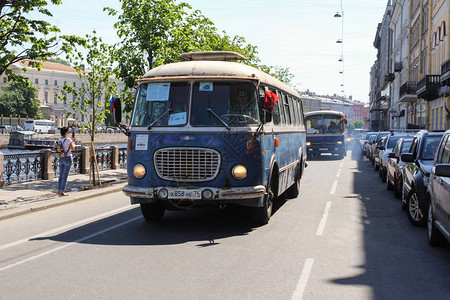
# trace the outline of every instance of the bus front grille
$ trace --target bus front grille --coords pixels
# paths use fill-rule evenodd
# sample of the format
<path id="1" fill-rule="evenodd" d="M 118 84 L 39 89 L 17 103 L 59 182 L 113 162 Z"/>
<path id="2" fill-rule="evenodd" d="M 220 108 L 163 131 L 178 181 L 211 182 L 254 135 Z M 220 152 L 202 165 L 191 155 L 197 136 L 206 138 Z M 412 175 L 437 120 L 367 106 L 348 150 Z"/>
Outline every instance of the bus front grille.
<path id="1" fill-rule="evenodd" d="M 214 179 L 217 175 L 219 171 L 221 161 L 219 152 L 211 149 L 199 148 L 166 148 L 155 151 L 154 158 L 154 163 L 157 174 L 162 179 L 171 181 L 196 182 L 208 181 Z"/>

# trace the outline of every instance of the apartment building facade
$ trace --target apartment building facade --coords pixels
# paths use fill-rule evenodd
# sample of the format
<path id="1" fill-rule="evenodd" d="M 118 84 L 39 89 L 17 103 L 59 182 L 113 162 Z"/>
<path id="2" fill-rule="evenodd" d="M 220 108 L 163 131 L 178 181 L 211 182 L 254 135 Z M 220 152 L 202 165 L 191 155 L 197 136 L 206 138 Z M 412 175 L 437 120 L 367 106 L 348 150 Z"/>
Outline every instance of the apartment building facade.
<path id="1" fill-rule="evenodd" d="M 370 74 L 380 73 L 380 76 L 385 76 L 390 86 L 389 129 L 400 128 L 415 129 L 424 128 L 428 130 L 444 130 L 450 128 L 450 96 L 450 49 L 448 37 L 448 25 L 450 18 L 449 0 L 394 0 L 388 2 L 387 7 L 392 6 L 392 11 L 386 10 L 383 23 L 390 13 L 389 34 L 382 33 L 380 39 L 391 39 L 389 58 L 390 63 L 389 72 L 385 72 L 381 66 L 383 57 L 379 54 Z M 371 113 L 371 117 L 379 118 L 381 123 L 381 116 L 375 116 Z M 377 36 L 380 31 L 380 24 L 377 29 Z M 375 47 L 380 51 L 379 47 L 374 43 Z M 371 91 L 375 88 L 371 86 Z"/>

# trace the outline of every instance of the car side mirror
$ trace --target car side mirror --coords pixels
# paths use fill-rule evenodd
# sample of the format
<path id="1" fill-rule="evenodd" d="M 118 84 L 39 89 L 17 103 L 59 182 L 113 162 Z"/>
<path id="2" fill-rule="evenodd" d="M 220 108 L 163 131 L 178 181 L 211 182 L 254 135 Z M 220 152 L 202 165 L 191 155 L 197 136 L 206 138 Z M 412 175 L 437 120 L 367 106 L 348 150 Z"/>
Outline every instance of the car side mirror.
<path id="1" fill-rule="evenodd" d="M 436 164 L 434 172 L 436 176 L 445 177 L 450 177 L 450 164 Z"/>
<path id="2" fill-rule="evenodd" d="M 389 153 L 388 154 L 388 158 L 396 158 L 395 153 L 393 152 Z"/>
<path id="3" fill-rule="evenodd" d="M 401 160 L 404 162 L 409 162 L 407 163 L 414 162 L 414 157 L 412 153 L 405 153 L 401 154 Z"/>

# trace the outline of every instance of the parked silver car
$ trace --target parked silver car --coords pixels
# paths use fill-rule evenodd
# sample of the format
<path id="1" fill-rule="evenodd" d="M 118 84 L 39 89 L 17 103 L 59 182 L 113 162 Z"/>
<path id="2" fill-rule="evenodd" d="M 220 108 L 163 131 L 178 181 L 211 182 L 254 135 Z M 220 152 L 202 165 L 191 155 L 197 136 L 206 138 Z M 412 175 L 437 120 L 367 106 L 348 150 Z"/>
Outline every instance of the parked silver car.
<path id="1" fill-rule="evenodd" d="M 430 180 L 427 191 L 428 209 L 427 235 L 429 244 L 432 245 L 437 245 L 442 244 L 445 240 L 450 241 L 450 130 L 447 130 L 442 138 L 437 151 L 436 154 L 430 176 Z"/>

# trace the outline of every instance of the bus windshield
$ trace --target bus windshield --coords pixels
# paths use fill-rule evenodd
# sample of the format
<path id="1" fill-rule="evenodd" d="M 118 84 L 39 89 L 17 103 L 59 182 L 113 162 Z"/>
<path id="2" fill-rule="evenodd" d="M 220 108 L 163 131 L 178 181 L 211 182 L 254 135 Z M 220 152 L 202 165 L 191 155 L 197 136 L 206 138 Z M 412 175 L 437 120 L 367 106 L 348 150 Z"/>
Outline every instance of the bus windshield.
<path id="1" fill-rule="evenodd" d="M 318 115 L 311 115 L 306 117 L 307 134 L 344 134 L 344 122 L 343 117 L 333 114 L 320 114 Z"/>
<path id="2" fill-rule="evenodd" d="M 251 83 L 243 82 L 198 82 L 193 85 L 191 125 L 196 126 L 221 126 L 222 120 L 230 126 L 243 126 L 256 124 L 260 123 L 258 110 L 256 88 Z M 209 89 L 204 88 L 205 85 L 210 85 Z"/>
<path id="3" fill-rule="evenodd" d="M 224 123 L 230 126 L 243 126 L 256 124 L 260 123 L 257 99 L 256 88 L 251 83 L 243 82 L 195 82 L 192 86 L 192 106 L 190 122 L 194 126 L 224 126 Z M 143 84 L 139 87 L 132 122 L 132 126 L 157 126 L 161 127 L 172 126 L 183 126 L 187 124 L 187 120 L 189 113 L 189 99 L 191 84 L 187 82 L 168 82 L 164 83 L 153 83 Z"/>
<path id="4" fill-rule="evenodd" d="M 136 126 L 176 126 L 185 125 L 187 122 L 190 84 L 186 82 L 167 82 L 165 83 L 153 83 L 143 84 L 140 86 L 137 94 L 135 107 L 131 125 Z"/>

